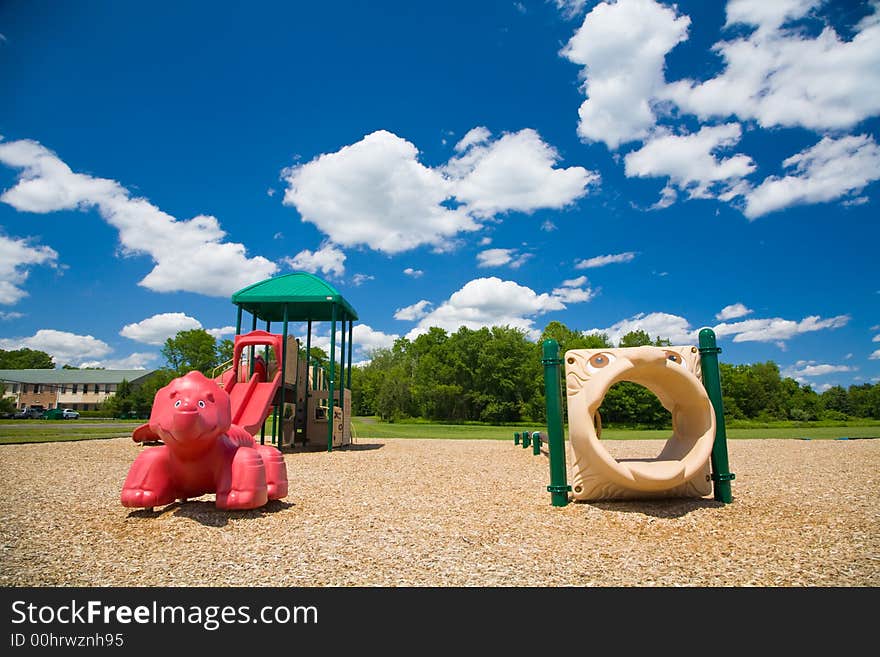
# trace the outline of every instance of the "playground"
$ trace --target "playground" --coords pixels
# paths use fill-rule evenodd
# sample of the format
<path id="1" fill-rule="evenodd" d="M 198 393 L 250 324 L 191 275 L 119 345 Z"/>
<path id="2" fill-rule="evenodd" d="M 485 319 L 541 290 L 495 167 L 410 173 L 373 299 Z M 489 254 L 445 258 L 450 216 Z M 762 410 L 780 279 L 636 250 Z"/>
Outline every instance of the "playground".
<path id="1" fill-rule="evenodd" d="M 333 451 L 284 453 L 291 488 L 287 497 L 249 511 L 219 511 L 211 495 L 147 511 L 121 507 L 118 494 L 133 460 L 143 448 L 129 438 L 4 446 L 0 469 L 3 485 L 0 500 L 0 583 L 5 586 L 505 586 L 768 586 L 871 587 L 880 585 L 880 541 L 877 504 L 880 440 L 730 440 L 730 462 L 736 474 L 731 505 L 704 498 L 572 503 L 560 508 L 549 505 L 547 457 L 499 440 L 364 440 Z M 663 440 L 608 442 L 607 447 L 618 459 L 657 452 Z"/>

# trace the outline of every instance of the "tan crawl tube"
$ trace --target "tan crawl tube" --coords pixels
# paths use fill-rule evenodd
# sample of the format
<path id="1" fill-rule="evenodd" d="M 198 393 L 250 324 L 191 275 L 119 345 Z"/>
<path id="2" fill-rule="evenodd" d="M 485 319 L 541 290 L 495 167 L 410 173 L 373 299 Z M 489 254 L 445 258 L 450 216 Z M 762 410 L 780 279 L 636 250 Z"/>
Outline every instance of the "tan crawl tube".
<path id="1" fill-rule="evenodd" d="M 572 470 L 572 491 L 574 499 L 584 501 L 629 498 L 680 497 L 701 497 L 710 493 L 709 463 L 715 435 L 715 413 L 701 381 L 699 353 L 695 347 L 645 347 L 612 349 L 569 350 L 564 356 Z M 644 386 L 657 396 L 661 403 L 672 415 L 673 432 L 658 455 L 652 458 L 616 460 L 603 448 L 593 420 L 608 390 L 619 381 L 630 381 Z"/>

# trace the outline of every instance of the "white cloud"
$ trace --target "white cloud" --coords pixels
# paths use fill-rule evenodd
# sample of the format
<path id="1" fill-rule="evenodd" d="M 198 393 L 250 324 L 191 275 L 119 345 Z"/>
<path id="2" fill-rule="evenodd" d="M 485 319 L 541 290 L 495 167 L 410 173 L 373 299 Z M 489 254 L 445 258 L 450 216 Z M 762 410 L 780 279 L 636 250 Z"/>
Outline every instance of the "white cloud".
<path id="1" fill-rule="evenodd" d="M 463 326 L 472 329 L 495 326 L 508 326 L 525 330 L 533 340 L 540 334 L 534 327 L 534 318 L 548 312 L 566 309 L 565 300 L 556 294 L 540 293 L 511 281 L 490 277 L 471 280 L 431 312 L 421 318 L 418 325 L 407 334 L 407 338 L 412 339 L 432 327 L 438 327 L 453 333 Z M 564 295 L 575 295 L 574 289 L 566 288 Z"/>
<path id="2" fill-rule="evenodd" d="M 453 191 L 457 200 L 466 204 L 468 212 L 477 217 L 486 218 L 509 211 L 531 212 L 541 208 L 562 208 L 587 194 L 589 186 L 599 180 L 598 174 L 577 166 L 564 169 L 554 168 L 560 158 L 556 150 L 544 142 L 535 130 L 525 129 L 518 132 L 505 134 L 495 141 L 470 144 L 460 155 L 450 160 L 443 170 L 453 182 Z"/>
<path id="3" fill-rule="evenodd" d="M 481 238 L 478 243 L 479 246 L 486 246 L 492 243 L 492 238 L 487 236 Z"/>
<path id="4" fill-rule="evenodd" d="M 793 367 L 786 369 L 783 374 L 799 381 L 806 378 L 825 376 L 829 374 L 841 372 L 851 372 L 857 369 L 851 366 L 826 364 L 806 363 L 800 362 Z"/>
<path id="5" fill-rule="evenodd" d="M 622 320 L 606 328 L 596 328 L 590 329 L 585 333 L 605 333 L 613 344 L 617 345 L 623 336 L 633 331 L 640 330 L 644 331 L 654 338 L 658 337 L 668 339 L 674 344 L 689 344 L 695 339 L 696 331 L 692 330 L 689 323 L 685 318 L 675 315 L 659 312 L 641 313 L 627 319 Z"/>
<path id="6" fill-rule="evenodd" d="M 419 278 L 425 273 L 421 270 L 414 269 L 410 267 L 408 267 L 403 270 L 404 274 L 413 278 Z"/>
<path id="7" fill-rule="evenodd" d="M 206 329 L 206 332 L 212 336 L 218 341 L 224 338 L 225 335 L 234 336 L 237 329 L 233 326 L 226 326 L 224 327 L 216 328 L 212 328 Z"/>
<path id="8" fill-rule="evenodd" d="M 557 228 L 556 224 L 549 220 L 545 220 L 540 227 L 542 231 L 547 232 L 551 232 L 556 230 Z"/>
<path id="9" fill-rule="evenodd" d="M 760 0 L 741 0 L 727 3 L 727 27 L 741 22 L 758 28 L 747 36 L 717 43 L 713 48 L 724 60 L 724 69 L 720 75 L 706 81 L 682 80 L 669 85 L 660 95 L 675 102 L 679 107 L 703 120 L 736 116 L 743 120 L 756 120 L 761 127 L 798 126 L 816 130 L 847 129 L 880 111 L 880 24 L 876 13 L 856 27 L 855 37 L 844 42 L 831 26 L 826 26 L 816 37 L 808 37 L 799 27 L 785 28 L 786 22 L 801 17 L 820 2 L 803 1 L 767 2 Z"/>
<path id="10" fill-rule="evenodd" d="M 12 305 L 28 294 L 22 287 L 28 277 L 30 266 L 44 265 L 53 267 L 57 266 L 58 253 L 47 246 L 31 246 L 28 239 L 12 239 L 0 234 L 0 304 Z"/>
<path id="11" fill-rule="evenodd" d="M 24 316 L 24 314 L 19 312 L 10 312 L 0 311 L 0 321 L 9 321 L 13 320 L 18 319 Z"/>
<path id="12" fill-rule="evenodd" d="M 770 176 L 746 196 L 745 216 L 751 219 L 794 205 L 832 201 L 849 194 L 858 194 L 866 185 L 880 178 L 880 146 L 868 135 L 835 138 L 825 137 L 814 146 L 784 160 L 783 165 L 788 168 L 794 168 L 794 174 L 783 177 Z"/>
<path id="13" fill-rule="evenodd" d="M 737 154 L 725 159 L 718 159 L 714 154 L 717 150 L 727 148 L 737 143 L 741 136 L 741 127 L 736 122 L 723 125 L 702 128 L 696 133 L 684 135 L 658 134 L 650 138 L 641 149 L 628 153 L 625 157 L 625 172 L 628 177 L 668 177 L 674 186 L 685 191 L 693 198 L 706 198 L 728 190 L 741 179 L 755 170 L 755 166 L 751 158 L 742 154 Z M 672 196 L 667 191 L 660 203 L 671 204 Z M 712 190 L 716 187 L 721 187 L 717 192 Z"/>
<path id="14" fill-rule="evenodd" d="M 623 252 L 625 253 L 603 255 L 594 257 L 584 260 L 577 260 L 574 265 L 575 269 L 584 269 L 601 267 L 610 264 L 631 262 L 635 257 L 637 252 Z"/>
<path id="15" fill-rule="evenodd" d="M 741 303 L 736 303 L 724 307 L 720 312 L 715 315 L 715 318 L 720 321 L 725 321 L 730 319 L 734 319 L 745 316 L 754 312 Z"/>
<path id="16" fill-rule="evenodd" d="M 359 323 L 354 325 L 352 332 L 352 339 L 355 347 L 360 349 L 364 353 L 369 353 L 371 350 L 381 348 L 390 348 L 399 337 L 397 334 L 387 334 L 383 332 L 375 330 L 368 325 Z"/>
<path id="17" fill-rule="evenodd" d="M 108 344 L 90 335 L 82 335 L 51 329 L 40 329 L 33 336 L 18 338 L 6 338 L 0 339 L 0 348 L 7 350 L 15 350 L 26 348 L 43 351 L 52 356 L 56 365 L 60 366 L 66 364 L 77 365 L 89 359 L 97 359 L 109 354 L 112 350 Z"/>
<path id="18" fill-rule="evenodd" d="M 296 207 L 304 221 L 313 223 L 335 243 L 348 247 L 364 244 L 375 250 L 393 254 L 412 249 L 422 245 L 443 245 L 460 232 L 475 231 L 480 226 L 462 209 L 450 209 L 442 205 L 450 196 L 450 184 L 440 172 L 422 165 L 417 161 L 418 151 L 413 144 L 383 129 L 368 135 L 361 140 L 334 153 L 324 154 L 307 163 L 286 169 L 283 175 L 288 184 L 283 204 Z"/>
<path id="19" fill-rule="evenodd" d="M 732 323 L 723 323 L 716 325 L 713 329 L 718 337 L 724 337 L 733 335 L 733 342 L 747 342 L 751 341 L 764 342 L 784 341 L 802 333 L 839 328 L 847 324 L 850 318 L 848 315 L 840 315 L 826 319 L 822 319 L 818 316 L 810 316 L 798 321 L 788 320 L 780 318 L 753 319 Z"/>
<path id="20" fill-rule="evenodd" d="M 292 258 L 285 258 L 284 262 L 289 265 L 292 269 L 315 273 L 321 272 L 327 275 L 340 276 L 344 273 L 346 256 L 341 250 L 328 243 L 323 245 L 320 249 L 313 252 L 307 249 L 299 252 Z"/>
<path id="21" fill-rule="evenodd" d="M 134 370 L 144 370 L 159 356 L 155 353 L 145 352 L 135 352 L 124 358 L 118 359 L 105 359 L 86 361 L 79 364 L 80 368 L 93 367 L 101 367 L 107 369 Z"/>
<path id="22" fill-rule="evenodd" d="M 880 333 L 872 338 L 872 342 L 880 342 Z"/>
<path id="23" fill-rule="evenodd" d="M 485 127 L 480 126 L 472 129 L 454 146 L 454 150 L 459 153 L 467 150 L 470 146 L 487 142 L 491 136 L 491 132 Z"/>
<path id="24" fill-rule="evenodd" d="M 394 314 L 395 319 L 407 321 L 415 321 L 425 316 L 430 311 L 428 310 L 433 304 L 426 300 L 421 300 L 416 303 L 396 310 Z"/>
<path id="25" fill-rule="evenodd" d="M 583 276 L 563 281 L 559 288 L 554 289 L 552 295 L 566 303 L 575 303 L 586 302 L 595 297 L 596 293 L 592 288 L 588 287 L 588 280 L 586 276 Z"/>
<path id="26" fill-rule="evenodd" d="M 0 144 L 0 162 L 10 167 L 22 169 L 17 184 L 3 193 L 0 200 L 21 211 L 40 213 L 76 209 L 85 210 L 96 208 L 101 216 L 118 231 L 123 255 L 148 254 L 154 262 L 154 269 L 138 284 L 157 292 L 187 291 L 214 296 L 228 296 L 245 286 L 268 277 L 278 271 L 275 264 L 262 257 L 247 258 L 244 244 L 221 242 L 225 235 L 215 217 L 201 215 L 186 221 L 179 221 L 142 198 L 134 198 L 116 181 L 73 172 L 68 165 L 39 143 L 28 139 Z"/>
<path id="27" fill-rule="evenodd" d="M 177 312 L 173 313 L 160 313 L 135 323 L 127 324 L 118 332 L 122 336 L 146 344 L 156 346 L 162 346 L 168 338 L 174 337 L 178 332 L 203 328 L 202 324 L 197 320 L 183 313 Z"/>
<path id="28" fill-rule="evenodd" d="M 478 267 L 482 268 L 508 266 L 513 269 L 517 269 L 523 264 L 526 259 L 530 258 L 532 254 L 521 254 L 515 249 L 508 249 L 497 248 L 485 250 L 477 254 Z"/>
<path id="29" fill-rule="evenodd" d="M 387 131 L 379 130 L 334 153 L 324 154 L 307 163 L 285 169 L 282 175 L 288 184 L 284 199 L 285 205 L 296 207 L 304 221 L 315 224 L 333 243 L 347 247 L 363 245 L 391 255 L 426 245 L 442 250 L 451 248 L 458 233 L 477 231 L 482 221 L 508 211 L 530 212 L 542 208 L 561 208 L 583 196 L 599 176 L 581 167 L 555 168 L 560 156 L 531 129 L 504 135 L 493 141 L 488 130 L 478 128 L 469 132 L 459 144 L 461 152 L 439 168 L 426 167 L 418 161 L 418 151 L 413 144 Z"/>
<path id="30" fill-rule="evenodd" d="M 615 3 L 601 2 L 587 14 L 581 26 L 560 53 L 572 62 L 583 66 L 583 91 L 587 97 L 579 109 L 578 133 L 584 140 L 604 142 L 612 151 L 626 142 L 646 138 L 656 121 L 652 100 L 664 86 L 664 63 L 667 53 L 686 38 L 690 19 L 686 16 L 678 16 L 675 7 L 666 7 L 651 0 L 620 0 Z"/>
<path id="31" fill-rule="evenodd" d="M 352 278 L 352 284 L 355 286 L 359 286 L 366 282 L 376 279 L 371 275 L 360 273 L 356 273 Z"/>
<path id="32" fill-rule="evenodd" d="M 868 358 L 871 360 L 875 360 L 880 359 L 880 349 L 878 349 L 871 353 Z"/>
<path id="33" fill-rule="evenodd" d="M 580 15 L 588 0 L 554 0 L 557 7 L 565 18 L 570 19 Z"/>

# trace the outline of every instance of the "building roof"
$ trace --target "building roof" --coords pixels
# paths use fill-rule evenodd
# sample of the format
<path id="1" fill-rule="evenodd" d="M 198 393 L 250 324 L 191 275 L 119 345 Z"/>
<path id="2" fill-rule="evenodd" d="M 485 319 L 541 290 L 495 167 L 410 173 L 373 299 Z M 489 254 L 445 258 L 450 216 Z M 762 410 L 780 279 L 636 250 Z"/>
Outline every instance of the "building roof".
<path id="1" fill-rule="evenodd" d="M 232 302 L 237 306 L 255 315 L 260 319 L 272 322 L 280 322 L 284 320 L 284 308 L 287 307 L 287 321 L 305 321 L 309 320 L 328 321 L 332 319 L 335 306 L 337 320 L 357 320 L 358 316 L 355 310 L 334 287 L 316 276 L 303 272 L 296 272 L 260 281 L 240 290 L 232 295 Z"/>
<path id="2" fill-rule="evenodd" d="M 0 380 L 19 383 L 40 384 L 105 383 L 118 384 L 125 380 L 131 383 L 148 376 L 157 370 L 115 370 L 83 369 L 2 369 L 0 373 Z"/>

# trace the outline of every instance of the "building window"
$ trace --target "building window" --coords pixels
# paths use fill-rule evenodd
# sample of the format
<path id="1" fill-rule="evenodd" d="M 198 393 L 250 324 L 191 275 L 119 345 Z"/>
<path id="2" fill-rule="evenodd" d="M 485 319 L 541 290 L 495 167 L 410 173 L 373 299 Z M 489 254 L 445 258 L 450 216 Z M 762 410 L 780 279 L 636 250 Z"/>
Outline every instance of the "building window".
<path id="1" fill-rule="evenodd" d="M 12 386 L 12 392 L 13 394 L 17 394 L 19 391 L 19 384 L 15 383 Z"/>
<path id="2" fill-rule="evenodd" d="M 66 389 L 66 384 L 62 384 L 60 387 L 60 393 L 62 394 L 66 394 L 67 390 Z"/>
<path id="3" fill-rule="evenodd" d="M 37 394 L 41 393 L 42 391 L 42 385 L 40 384 L 34 384 L 34 393 Z"/>
<path id="4" fill-rule="evenodd" d="M 72 392 L 73 394 L 77 394 L 78 392 L 78 384 L 72 384 Z"/>

